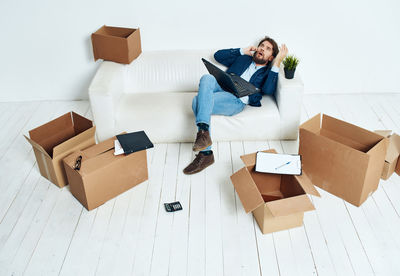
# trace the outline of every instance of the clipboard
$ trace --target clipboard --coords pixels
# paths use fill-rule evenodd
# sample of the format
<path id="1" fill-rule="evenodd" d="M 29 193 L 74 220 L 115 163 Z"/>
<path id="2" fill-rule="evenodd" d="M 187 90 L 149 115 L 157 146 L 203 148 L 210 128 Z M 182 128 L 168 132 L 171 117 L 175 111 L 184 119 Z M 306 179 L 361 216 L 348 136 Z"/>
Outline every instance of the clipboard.
<path id="1" fill-rule="evenodd" d="M 139 151 L 148 149 L 154 147 L 153 143 L 150 140 L 144 131 L 137 131 L 139 132 L 134 132 L 125 134 L 121 134 L 116 136 L 123 150 L 125 155 L 126 155 Z"/>
<path id="2" fill-rule="evenodd" d="M 296 175 L 302 175 L 301 155 L 283 154 L 268 153 L 262 152 L 257 152 L 256 158 L 256 162 L 255 171 L 265 173 L 279 174 Z"/>

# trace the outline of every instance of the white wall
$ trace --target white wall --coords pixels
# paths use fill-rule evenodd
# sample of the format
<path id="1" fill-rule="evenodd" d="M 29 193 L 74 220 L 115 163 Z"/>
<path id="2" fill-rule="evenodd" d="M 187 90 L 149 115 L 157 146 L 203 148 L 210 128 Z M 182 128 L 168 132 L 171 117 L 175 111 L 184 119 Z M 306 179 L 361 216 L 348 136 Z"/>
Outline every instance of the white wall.
<path id="1" fill-rule="evenodd" d="M 300 57 L 301 62 L 298 68 L 304 80 L 306 93 L 400 93 L 400 21 L 399 17 L 400 5 L 398 0 L 362 1 L 337 0 L 333 1 L 307 0 L 266 1 L 208 0 L 199 1 L 169 0 L 138 1 L 130 0 L 98 1 L 15 0 L 0 0 L 0 23 L 1 29 L 0 52 L 0 101 L 58 99 L 86 99 L 88 86 L 100 62 L 94 63 L 91 49 L 90 34 L 104 24 L 114 26 L 141 27 L 143 51 L 167 49 L 192 49 L 242 47 L 255 43 L 266 34 L 274 38 L 280 43 L 286 43 L 290 51 Z"/>

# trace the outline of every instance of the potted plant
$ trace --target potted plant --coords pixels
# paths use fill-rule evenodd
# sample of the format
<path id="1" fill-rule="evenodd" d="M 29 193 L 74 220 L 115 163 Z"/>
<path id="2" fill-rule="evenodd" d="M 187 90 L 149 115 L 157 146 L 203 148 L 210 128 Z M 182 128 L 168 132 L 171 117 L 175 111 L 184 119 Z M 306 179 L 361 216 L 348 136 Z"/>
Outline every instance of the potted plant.
<path id="1" fill-rule="evenodd" d="M 286 79 L 293 79 L 295 71 L 296 68 L 299 62 L 299 59 L 293 55 L 288 55 L 283 61 L 285 76 Z"/>

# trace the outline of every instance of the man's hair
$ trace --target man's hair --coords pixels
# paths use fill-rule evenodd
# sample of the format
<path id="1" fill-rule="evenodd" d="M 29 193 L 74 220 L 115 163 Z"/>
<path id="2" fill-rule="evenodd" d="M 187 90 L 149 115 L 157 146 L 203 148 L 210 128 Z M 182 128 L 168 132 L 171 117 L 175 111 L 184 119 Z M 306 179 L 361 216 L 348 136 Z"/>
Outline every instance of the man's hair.
<path id="1" fill-rule="evenodd" d="M 275 58 L 278 55 L 279 51 L 279 49 L 277 43 L 271 38 L 267 36 L 266 36 L 259 42 L 258 46 L 259 46 L 265 41 L 267 41 L 271 43 L 273 47 L 273 52 L 272 54 Z"/>

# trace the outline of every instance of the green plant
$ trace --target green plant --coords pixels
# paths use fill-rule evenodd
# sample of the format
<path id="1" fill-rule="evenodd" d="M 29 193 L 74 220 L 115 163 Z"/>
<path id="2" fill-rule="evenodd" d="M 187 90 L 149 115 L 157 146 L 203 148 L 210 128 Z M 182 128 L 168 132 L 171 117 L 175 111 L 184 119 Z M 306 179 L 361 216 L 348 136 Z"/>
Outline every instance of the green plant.
<path id="1" fill-rule="evenodd" d="M 299 62 L 299 59 L 293 55 L 288 55 L 283 61 L 284 68 L 286 68 L 288 70 L 295 70 Z"/>

